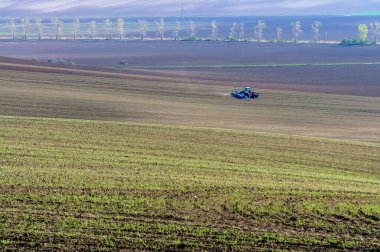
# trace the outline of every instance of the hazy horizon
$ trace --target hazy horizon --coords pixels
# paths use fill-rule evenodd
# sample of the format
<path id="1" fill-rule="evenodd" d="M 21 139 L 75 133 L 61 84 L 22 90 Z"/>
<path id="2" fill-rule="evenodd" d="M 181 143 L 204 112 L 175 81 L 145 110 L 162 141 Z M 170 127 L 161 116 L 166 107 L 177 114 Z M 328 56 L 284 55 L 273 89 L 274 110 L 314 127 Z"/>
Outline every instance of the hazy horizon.
<path id="1" fill-rule="evenodd" d="M 70 0 L 65 1 L 59 0 L 21 0 L 17 1 L 11 0 L 0 0 L 0 15 L 4 17 L 27 16 L 61 16 L 70 17 L 74 16 L 87 17 L 115 17 L 124 16 L 135 17 L 139 16 L 152 17 L 166 16 L 177 17 L 182 16 L 182 5 L 185 17 L 210 17 L 251 16 L 337 16 L 362 13 L 378 13 L 375 11 L 380 10 L 380 0 L 355 1 L 333 0 L 322 0 L 318 1 L 310 0 L 271 0 L 267 1 L 263 0 L 210 0 L 212 1 L 200 0 L 193 1 L 187 0 L 173 0 L 153 1 L 143 0 L 139 1 L 133 0 L 123 0 L 112 2 L 101 0 L 82 0 L 84 1 Z"/>
<path id="2" fill-rule="evenodd" d="M 0 17 L 0 20 L 8 20 L 11 18 L 15 18 L 15 19 L 24 17 L 29 18 L 38 18 L 49 19 L 58 17 L 64 19 L 80 18 L 84 20 L 99 19 L 103 19 L 107 18 L 112 19 L 124 18 L 125 19 L 156 18 L 176 18 L 180 19 L 182 17 L 179 15 L 111 15 L 103 16 L 95 15 L 91 16 L 83 15 L 73 15 L 39 14 L 41 15 L 36 14 L 34 15 L 14 15 L 4 16 Z M 341 14 L 324 14 L 306 15 L 308 14 L 300 15 L 184 15 L 183 17 L 188 20 L 192 18 L 253 18 L 280 18 L 293 17 L 297 18 L 326 17 L 365 17 L 369 18 L 373 17 L 375 18 L 380 17 L 380 15 L 366 14 L 364 11 L 363 13 Z"/>

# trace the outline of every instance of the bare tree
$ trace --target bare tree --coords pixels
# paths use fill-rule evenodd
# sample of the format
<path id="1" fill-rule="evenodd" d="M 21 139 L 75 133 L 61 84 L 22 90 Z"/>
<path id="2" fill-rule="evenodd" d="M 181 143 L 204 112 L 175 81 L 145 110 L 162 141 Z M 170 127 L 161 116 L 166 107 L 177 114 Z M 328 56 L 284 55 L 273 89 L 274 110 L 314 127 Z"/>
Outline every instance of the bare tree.
<path id="1" fill-rule="evenodd" d="M 196 26 L 195 24 L 191 19 L 189 23 L 190 34 L 191 38 L 195 40 L 196 38 Z"/>
<path id="2" fill-rule="evenodd" d="M 376 21 L 370 24 L 370 26 L 371 32 L 373 33 L 375 41 L 375 43 L 376 45 L 378 41 L 378 37 L 380 34 L 380 22 Z"/>
<path id="3" fill-rule="evenodd" d="M 211 40 L 217 41 L 215 40 L 217 40 L 218 26 L 216 20 L 213 20 L 211 23 Z"/>
<path id="4" fill-rule="evenodd" d="M 236 36 L 237 24 L 234 22 L 231 27 L 230 30 L 229 39 L 230 41 L 234 41 L 236 38 Z"/>
<path id="5" fill-rule="evenodd" d="M 74 40 L 76 40 L 77 34 L 80 28 L 80 19 L 78 18 L 73 18 L 73 24 L 72 22 L 73 30 L 73 36 Z"/>
<path id="6" fill-rule="evenodd" d="M 277 37 L 277 41 L 280 42 L 282 38 L 283 30 L 281 27 L 277 27 L 276 30 Z"/>
<path id="7" fill-rule="evenodd" d="M 43 29 L 42 19 L 40 18 L 36 18 L 35 21 L 35 26 L 38 33 L 38 39 L 41 40 L 42 38 L 42 27 Z"/>
<path id="8" fill-rule="evenodd" d="M 15 39 L 15 35 L 16 29 L 15 19 L 13 18 L 9 20 L 9 25 L 8 23 L 9 27 L 11 36 L 13 40 Z"/>
<path id="9" fill-rule="evenodd" d="M 320 21 L 314 21 L 312 25 L 312 29 L 314 34 L 314 40 L 316 44 L 319 40 L 320 32 L 321 25 L 322 25 Z"/>
<path id="10" fill-rule="evenodd" d="M 295 39 L 295 43 L 297 43 L 299 38 L 302 34 L 302 23 L 299 21 L 295 21 L 291 22 L 292 31 Z"/>
<path id="11" fill-rule="evenodd" d="M 63 26 L 64 26 L 64 22 L 61 20 L 57 18 L 53 18 L 52 21 L 53 25 L 55 26 L 56 34 L 56 40 L 57 40 L 61 37 Z"/>
<path id="12" fill-rule="evenodd" d="M 92 20 L 89 25 L 89 28 L 91 40 L 94 39 L 96 33 L 97 25 L 95 20 Z"/>
<path id="13" fill-rule="evenodd" d="M 161 18 L 160 21 L 157 22 L 156 20 L 157 32 L 158 36 L 159 34 L 160 40 L 163 40 L 165 32 L 165 23 L 164 18 Z"/>
<path id="14" fill-rule="evenodd" d="M 259 21 L 255 27 L 254 30 L 254 32 L 259 43 L 263 40 L 264 32 L 265 27 L 266 29 L 266 23 L 265 25 L 264 21 L 260 20 Z"/>
<path id="15" fill-rule="evenodd" d="M 119 36 L 119 37 L 121 41 L 124 35 L 124 19 L 122 18 L 118 18 L 117 23 L 117 32 Z"/>
<path id="16" fill-rule="evenodd" d="M 112 21 L 109 19 L 105 19 L 103 24 L 105 33 L 106 33 L 106 39 L 112 39 L 111 31 L 112 27 Z"/>
<path id="17" fill-rule="evenodd" d="M 244 41 L 245 33 L 244 23 L 240 23 L 240 41 L 243 42 Z"/>
<path id="18" fill-rule="evenodd" d="M 21 26 L 23 33 L 23 38 L 26 39 L 27 39 L 27 34 L 31 26 L 31 23 L 29 18 L 26 18 L 22 17 L 20 21 L 21 21 Z"/>
<path id="19" fill-rule="evenodd" d="M 177 19 L 176 22 L 173 32 L 173 34 L 174 40 L 178 40 L 179 34 L 181 30 L 182 29 L 181 24 Z"/>
<path id="20" fill-rule="evenodd" d="M 140 20 L 138 20 L 139 26 L 139 28 L 141 40 L 145 40 L 144 39 L 146 35 L 148 24 L 145 20 L 138 19 Z"/>
<path id="21" fill-rule="evenodd" d="M 363 43 L 363 44 L 368 42 L 368 32 L 369 32 L 367 24 L 359 24 L 358 27 L 358 38 L 361 43 Z"/>

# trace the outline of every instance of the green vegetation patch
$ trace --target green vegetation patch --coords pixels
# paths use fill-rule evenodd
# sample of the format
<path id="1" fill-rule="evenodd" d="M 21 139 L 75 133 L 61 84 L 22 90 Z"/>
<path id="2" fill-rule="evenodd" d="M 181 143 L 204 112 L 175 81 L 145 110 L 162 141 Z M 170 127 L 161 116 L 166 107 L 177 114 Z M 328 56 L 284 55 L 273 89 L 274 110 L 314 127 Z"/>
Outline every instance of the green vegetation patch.
<path id="1" fill-rule="evenodd" d="M 28 118 L 24 117 L 0 117 L 0 247 L 6 249 L 18 249 L 23 248 L 42 250 L 70 249 L 75 250 L 151 249 L 156 250 L 250 250 L 254 247 L 270 249 L 379 249 L 380 225 L 380 145 L 375 143 L 364 143 L 237 131 L 94 121 Z"/>

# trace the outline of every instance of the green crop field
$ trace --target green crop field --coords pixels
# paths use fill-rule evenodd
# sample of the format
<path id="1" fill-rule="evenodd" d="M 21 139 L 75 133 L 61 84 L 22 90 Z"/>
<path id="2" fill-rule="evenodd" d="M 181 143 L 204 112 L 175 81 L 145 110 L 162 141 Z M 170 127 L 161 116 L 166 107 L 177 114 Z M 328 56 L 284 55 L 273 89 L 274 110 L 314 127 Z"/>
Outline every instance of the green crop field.
<path id="1" fill-rule="evenodd" d="M 225 250 L 236 251 L 257 249 L 332 250 L 351 249 L 356 250 L 369 249 L 380 250 L 380 155 L 380 144 L 253 132 L 130 123 L 0 116 L 0 245 L 1 249 L 44 250 L 113 250 L 117 249 L 140 250 Z"/>

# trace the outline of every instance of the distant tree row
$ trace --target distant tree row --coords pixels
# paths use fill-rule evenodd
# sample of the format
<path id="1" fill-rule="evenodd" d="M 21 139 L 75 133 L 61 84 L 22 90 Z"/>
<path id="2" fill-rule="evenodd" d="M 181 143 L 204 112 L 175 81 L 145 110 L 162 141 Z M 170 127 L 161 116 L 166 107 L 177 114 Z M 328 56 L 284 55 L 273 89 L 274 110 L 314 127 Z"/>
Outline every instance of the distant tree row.
<path id="1" fill-rule="evenodd" d="M 71 29 L 71 33 L 64 34 L 63 29 L 65 24 L 60 18 L 53 18 L 50 23 L 54 28 L 54 39 L 62 39 L 63 35 L 71 37 L 75 40 L 83 29 L 87 28 L 88 33 L 86 38 L 95 39 L 98 30 L 98 26 L 102 25 L 100 28 L 102 36 L 96 38 L 107 39 L 112 39 L 116 37 L 121 40 L 126 37 L 124 18 L 118 18 L 115 25 L 110 19 L 104 19 L 102 24 L 100 24 L 93 20 L 83 26 L 79 18 L 73 18 L 70 25 Z M 196 23 L 190 20 L 185 28 L 182 22 L 176 21 L 174 25 L 170 30 L 170 37 L 164 37 L 168 35 L 167 28 L 164 17 L 155 22 L 157 35 L 156 39 L 162 40 L 166 39 L 181 40 L 198 40 Z M 31 36 L 31 31 L 35 30 L 34 38 L 43 39 L 44 25 L 41 18 L 36 18 L 32 20 L 28 18 L 22 18 L 18 20 L 10 19 L 8 25 L 11 39 L 16 39 L 16 32 L 22 33 L 22 39 L 27 39 Z M 231 41 L 248 41 L 246 34 L 246 27 L 244 23 L 232 23 L 228 36 L 223 38 L 220 36 L 218 22 L 214 19 L 210 25 L 211 31 L 209 40 L 216 41 L 220 40 Z M 358 38 L 354 40 L 342 40 L 346 43 L 367 43 L 369 32 L 372 32 L 376 44 L 380 33 L 380 22 L 375 22 L 370 24 L 360 24 L 358 27 Z M 254 39 L 259 43 L 265 41 L 264 33 L 267 27 L 264 21 L 260 20 L 253 28 Z M 301 21 L 293 21 L 290 25 L 295 44 L 298 42 L 303 34 L 303 29 Z M 144 40 L 148 31 L 149 23 L 143 19 L 137 20 L 139 39 Z M 323 24 L 319 21 L 314 21 L 310 28 L 313 34 L 313 41 L 316 43 L 320 42 L 320 31 Z M 279 26 L 276 29 L 276 41 L 283 41 L 282 37 L 284 29 Z M 181 32 L 185 30 L 188 33 L 186 37 L 180 37 Z"/>

